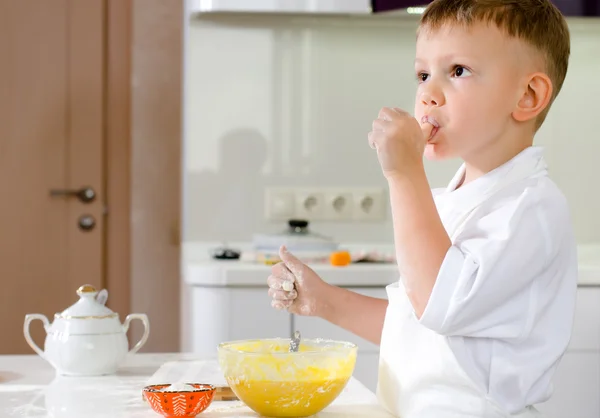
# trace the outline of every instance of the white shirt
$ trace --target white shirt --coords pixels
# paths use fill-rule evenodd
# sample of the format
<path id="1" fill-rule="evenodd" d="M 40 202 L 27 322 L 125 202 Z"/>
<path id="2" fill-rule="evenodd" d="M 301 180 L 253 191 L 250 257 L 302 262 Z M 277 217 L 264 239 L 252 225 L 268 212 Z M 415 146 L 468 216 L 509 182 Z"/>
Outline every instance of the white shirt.
<path id="1" fill-rule="evenodd" d="M 474 383 L 491 399 L 508 412 L 520 411 L 527 406 L 546 401 L 551 396 L 553 374 L 569 343 L 574 315 L 577 280 L 577 263 L 576 246 L 566 199 L 549 177 L 540 148 L 530 147 L 502 166 L 457 189 L 464 176 L 464 165 L 445 190 L 434 190 L 435 202 L 446 229 L 452 229 L 449 219 L 456 219 L 456 213 L 464 209 L 465 215 L 442 264 L 428 304 L 418 323 L 445 337 L 457 361 Z M 531 171 L 519 173 L 523 168 Z M 474 201 L 479 200 L 473 211 Z"/>

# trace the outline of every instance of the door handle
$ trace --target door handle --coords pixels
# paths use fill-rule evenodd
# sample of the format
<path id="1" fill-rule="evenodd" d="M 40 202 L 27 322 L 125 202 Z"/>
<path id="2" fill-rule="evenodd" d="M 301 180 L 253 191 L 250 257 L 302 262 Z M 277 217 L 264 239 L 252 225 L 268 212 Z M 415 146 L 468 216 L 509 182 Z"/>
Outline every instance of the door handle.
<path id="1" fill-rule="evenodd" d="M 96 194 L 94 190 L 90 187 L 85 187 L 76 190 L 72 189 L 54 189 L 50 190 L 50 197 L 58 197 L 60 196 L 65 197 L 74 197 L 83 203 L 90 203 L 95 200 Z"/>

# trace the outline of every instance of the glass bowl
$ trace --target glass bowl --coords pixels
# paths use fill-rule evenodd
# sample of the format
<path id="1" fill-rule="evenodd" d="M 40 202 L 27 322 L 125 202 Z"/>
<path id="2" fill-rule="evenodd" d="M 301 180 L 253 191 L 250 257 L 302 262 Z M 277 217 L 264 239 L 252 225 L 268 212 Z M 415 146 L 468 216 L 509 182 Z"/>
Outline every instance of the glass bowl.
<path id="1" fill-rule="evenodd" d="M 307 417 L 320 412 L 335 400 L 343 390 L 353 373 L 357 355 L 357 346 L 349 342 L 318 339 L 302 339 L 298 352 L 289 352 L 289 339 L 258 339 L 236 341 L 221 343 L 218 347 L 218 360 L 226 380 L 237 397 L 258 414 L 267 417 Z"/>

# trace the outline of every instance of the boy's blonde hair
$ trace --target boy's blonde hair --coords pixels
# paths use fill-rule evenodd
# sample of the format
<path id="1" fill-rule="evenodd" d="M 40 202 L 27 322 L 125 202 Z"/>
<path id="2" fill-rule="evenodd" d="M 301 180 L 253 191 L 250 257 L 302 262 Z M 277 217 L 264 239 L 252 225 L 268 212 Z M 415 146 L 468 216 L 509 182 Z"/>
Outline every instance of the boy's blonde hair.
<path id="1" fill-rule="evenodd" d="M 544 111 L 538 116 L 536 129 L 541 126 L 549 110 L 551 105 L 561 89 L 567 72 L 570 53 L 570 38 L 569 29 L 563 14 L 548 0 L 433 0 L 426 9 L 421 19 L 419 30 L 435 30 L 447 24 L 457 24 L 467 26 L 481 22 L 495 25 L 509 36 L 522 40 L 540 52 L 545 62 L 546 72 L 553 84 L 553 92 L 550 102 Z"/>

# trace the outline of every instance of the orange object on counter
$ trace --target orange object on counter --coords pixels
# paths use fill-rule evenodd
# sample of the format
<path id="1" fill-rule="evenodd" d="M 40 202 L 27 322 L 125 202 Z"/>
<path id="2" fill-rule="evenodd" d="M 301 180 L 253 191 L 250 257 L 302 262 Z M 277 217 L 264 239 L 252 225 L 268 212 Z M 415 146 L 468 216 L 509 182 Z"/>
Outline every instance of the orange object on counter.
<path id="1" fill-rule="evenodd" d="M 216 389 L 213 385 L 207 384 L 189 383 L 188 385 L 193 387 L 193 390 L 177 390 L 171 391 L 167 388 L 172 385 L 166 384 L 151 385 L 143 388 L 143 395 L 154 411 L 166 417 L 195 417 L 205 410 L 213 401 Z"/>
<path id="2" fill-rule="evenodd" d="M 335 252 L 331 253 L 330 257 L 330 261 L 331 265 L 338 266 L 345 266 L 350 264 L 352 260 L 351 261 L 351 256 L 349 252 L 345 251 L 337 251 L 339 252 Z"/>

